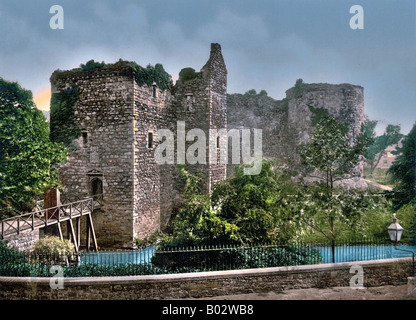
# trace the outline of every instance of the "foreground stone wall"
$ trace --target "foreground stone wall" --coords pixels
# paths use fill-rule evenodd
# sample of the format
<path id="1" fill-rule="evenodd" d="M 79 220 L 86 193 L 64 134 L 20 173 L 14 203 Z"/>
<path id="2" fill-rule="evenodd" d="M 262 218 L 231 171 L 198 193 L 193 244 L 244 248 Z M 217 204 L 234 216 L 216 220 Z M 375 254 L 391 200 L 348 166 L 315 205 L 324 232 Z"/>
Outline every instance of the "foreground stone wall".
<path id="1" fill-rule="evenodd" d="M 271 268 L 185 274 L 146 276 L 91 278 L 66 278 L 63 283 L 64 289 L 50 289 L 50 279 L 40 278 L 20 278 L 0 277 L 0 299 L 6 300 L 19 299 L 87 299 L 91 300 L 104 299 L 112 300 L 125 299 L 165 299 L 194 298 L 234 294 L 273 292 L 280 292 L 291 289 L 312 288 L 350 287 L 351 278 L 356 274 L 350 270 L 353 265 L 363 267 L 364 287 L 371 287 L 389 285 L 405 285 L 411 270 L 411 258 L 400 258 L 374 261 L 364 261 L 343 263 Z"/>

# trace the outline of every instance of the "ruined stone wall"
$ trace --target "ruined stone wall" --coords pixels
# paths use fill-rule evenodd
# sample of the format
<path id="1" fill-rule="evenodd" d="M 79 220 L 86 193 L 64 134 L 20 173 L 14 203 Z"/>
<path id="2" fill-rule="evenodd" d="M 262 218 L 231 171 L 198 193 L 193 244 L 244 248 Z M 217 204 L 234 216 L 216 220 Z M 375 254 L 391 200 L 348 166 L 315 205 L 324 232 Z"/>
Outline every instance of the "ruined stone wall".
<path id="1" fill-rule="evenodd" d="M 311 118 L 312 114 L 308 106 L 327 109 L 330 115 L 336 119 L 347 123 L 350 128 L 349 138 L 351 142 L 359 133 L 365 117 L 364 112 L 364 89 L 360 86 L 345 84 L 304 84 L 300 87 L 287 90 L 285 99 L 279 101 L 264 95 L 234 94 L 228 96 L 228 128 L 257 128 L 263 130 L 263 157 L 270 158 L 276 158 L 287 164 L 294 166 L 300 162 L 295 148 L 300 144 L 307 141 L 312 131 Z M 233 166 L 229 165 L 228 175 L 232 175 Z"/>
<path id="2" fill-rule="evenodd" d="M 364 91 L 363 87 L 349 84 L 341 84 L 337 85 L 331 84 L 320 84 L 306 84 L 299 88 L 292 88 L 286 91 L 286 95 L 289 102 L 288 115 L 288 123 L 291 128 L 296 128 L 298 133 L 296 139 L 297 142 L 303 142 L 311 134 L 311 113 L 308 106 L 316 108 L 324 108 L 328 110 L 329 114 L 337 120 L 347 123 L 350 128 L 350 138 L 352 139 L 360 134 L 361 124 L 364 120 Z"/>
<path id="3" fill-rule="evenodd" d="M 184 181 L 178 174 L 177 164 L 185 164 L 187 170 L 193 174 L 202 173 L 202 193 L 209 193 L 214 184 L 225 179 L 226 175 L 226 165 L 219 163 L 219 149 L 216 149 L 217 155 L 216 163 L 210 163 L 210 129 L 227 129 L 226 93 L 227 89 L 227 71 L 219 44 L 211 44 L 211 50 L 209 58 L 197 77 L 184 82 L 178 79 L 173 89 L 173 99 L 171 104 L 166 106 L 164 116 L 166 127 L 174 133 L 175 165 L 162 165 L 160 170 L 161 182 L 161 222 L 162 230 L 170 231 L 172 218 L 178 213 L 183 204 Z M 185 156 L 183 160 L 178 159 L 178 143 L 185 138 L 189 131 L 194 129 L 203 131 L 203 143 L 206 148 L 193 152 L 192 148 L 199 138 L 189 141 L 185 141 Z M 205 156 L 201 157 L 202 163 L 192 163 L 192 155 L 199 155 L 199 152 L 205 152 Z M 181 137 L 177 135 L 178 124 L 184 125 L 185 136 Z M 221 137 L 219 144 L 226 144 L 226 138 Z M 213 143 L 216 144 L 217 137 L 213 137 Z"/>
<path id="4" fill-rule="evenodd" d="M 209 86 L 210 104 L 209 109 L 210 121 L 209 128 L 218 130 L 223 129 L 227 129 L 227 78 L 227 69 L 221 52 L 221 48 L 219 44 L 212 44 L 211 49 L 210 58 L 202 70 L 208 76 Z M 209 191 L 217 183 L 223 180 L 226 176 L 226 164 L 220 164 L 220 157 L 221 147 L 228 142 L 227 136 L 221 135 L 218 138 L 218 145 L 216 136 L 211 136 L 210 143 L 217 144 L 217 163 L 210 163 L 209 168 Z"/>
<path id="5" fill-rule="evenodd" d="M 59 168 L 59 175 L 66 192 L 80 196 L 89 196 L 102 190 L 104 204 L 101 210 L 93 214 L 98 244 L 102 246 L 125 246 L 130 247 L 133 241 L 133 169 L 134 154 L 133 149 L 134 140 L 133 123 L 134 110 L 133 106 L 134 96 L 134 69 L 127 63 L 122 62 L 110 67 L 102 68 L 91 71 L 78 72 L 72 71 L 56 72 L 51 76 L 52 94 L 70 87 L 78 87 L 79 97 L 74 107 L 74 118 L 76 125 L 82 130 L 82 135 L 74 144 L 76 150 L 71 151 L 68 162 Z"/>

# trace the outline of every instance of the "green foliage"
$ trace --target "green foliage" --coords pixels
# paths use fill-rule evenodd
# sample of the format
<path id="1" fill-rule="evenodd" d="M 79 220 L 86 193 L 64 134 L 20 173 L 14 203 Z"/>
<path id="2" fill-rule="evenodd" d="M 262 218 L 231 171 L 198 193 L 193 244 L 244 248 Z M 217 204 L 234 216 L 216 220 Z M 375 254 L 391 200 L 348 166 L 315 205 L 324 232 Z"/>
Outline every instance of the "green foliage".
<path id="1" fill-rule="evenodd" d="M 81 64 L 80 67 L 83 71 L 89 71 L 106 66 L 106 63 L 105 65 L 104 61 L 100 63 L 93 60 L 89 60 L 86 64 Z"/>
<path id="2" fill-rule="evenodd" d="M 212 195 L 212 205 L 218 209 L 221 217 L 231 223 L 235 224 L 238 228 L 238 237 L 241 242 L 245 244 L 257 243 L 284 242 L 290 240 L 295 236 L 298 229 L 297 223 L 291 219 L 293 207 L 289 199 L 294 187 L 289 181 L 283 170 L 280 169 L 277 162 L 272 160 L 263 159 L 261 172 L 257 175 L 244 175 L 244 166 L 240 166 L 236 168 L 234 176 L 221 183 L 217 184 L 214 189 Z"/>
<path id="3" fill-rule="evenodd" d="M 190 174 L 183 165 L 178 166 L 179 174 L 185 182 L 185 188 L 184 192 L 185 200 L 184 207 L 179 213 L 174 222 L 173 238 L 169 242 L 170 244 L 181 245 L 195 245 L 206 244 L 216 242 L 222 242 L 237 241 L 236 235 L 237 227 L 233 224 L 221 218 L 216 210 L 211 207 L 210 198 L 206 195 L 202 195 L 200 191 L 201 183 L 201 174 Z"/>
<path id="4" fill-rule="evenodd" d="M 71 259 L 75 251 L 74 245 L 68 240 L 62 240 L 57 237 L 48 236 L 44 238 L 40 239 L 35 243 L 33 252 L 33 256 L 38 259 L 35 261 L 30 261 L 33 263 L 41 263 L 50 265 L 61 264 L 65 264 L 67 258 Z"/>
<path id="5" fill-rule="evenodd" d="M 182 82 L 186 82 L 195 79 L 201 79 L 202 77 L 202 72 L 196 72 L 193 68 L 189 68 L 189 67 L 187 68 L 183 68 L 179 73 L 179 80 Z"/>
<path id="6" fill-rule="evenodd" d="M 294 93 L 295 97 L 298 97 L 303 89 L 307 87 L 308 85 L 307 83 L 303 82 L 303 79 L 297 79 L 294 87 L 293 88 Z"/>
<path id="7" fill-rule="evenodd" d="M 366 150 L 364 156 L 367 161 L 371 167 L 370 175 L 371 177 L 375 169 L 386 152 L 387 147 L 391 146 L 398 143 L 402 138 L 403 136 L 400 132 L 401 128 L 400 125 L 393 125 L 389 124 L 386 128 L 384 134 L 380 136 L 375 136 L 375 126 L 377 125 L 377 121 L 366 120 L 363 125 L 365 134 L 371 139 L 371 143 Z"/>
<path id="8" fill-rule="evenodd" d="M 257 92 L 255 89 L 251 89 L 247 91 L 244 94 L 244 96 L 266 96 L 268 95 L 267 91 L 263 89 L 258 93 Z"/>
<path id="9" fill-rule="evenodd" d="M 358 163 L 361 155 L 363 154 L 370 141 L 362 132 L 358 138 L 351 144 L 348 138 L 348 132 L 349 130 L 347 125 L 336 120 L 327 114 L 327 111 L 323 109 L 310 107 L 312 114 L 313 132 L 309 142 L 302 144 L 298 150 L 304 166 L 306 170 L 306 175 L 314 174 L 316 177 L 325 182 L 329 192 L 333 187 L 334 182 L 355 175 L 354 169 Z"/>
<path id="10" fill-rule="evenodd" d="M 166 234 L 159 231 L 155 231 L 150 237 L 143 239 L 138 239 L 138 237 L 135 241 L 137 248 L 143 248 L 151 245 L 155 245 L 157 243 L 161 241 L 166 241 L 171 238 Z"/>
<path id="11" fill-rule="evenodd" d="M 416 125 L 414 125 L 409 134 L 404 137 L 402 143 L 402 147 L 397 149 L 396 155 L 398 154 L 396 159 L 388 171 L 392 176 L 393 182 L 397 183 L 392 196 L 394 210 L 397 209 L 406 204 L 415 202 L 416 192 Z"/>
<path id="12" fill-rule="evenodd" d="M 399 223 L 404 229 L 401 242 L 405 243 L 406 242 L 414 242 L 416 234 L 415 233 L 415 228 L 416 218 L 415 214 L 416 210 L 416 204 L 412 203 L 409 203 L 402 206 L 396 211 L 396 215 Z M 390 215 L 389 225 L 392 220 Z"/>
<path id="13" fill-rule="evenodd" d="M 306 85 L 303 81 L 304 80 L 300 78 L 296 80 L 295 84 L 295 88 L 300 88 Z"/>
<path id="14" fill-rule="evenodd" d="M 287 179 L 275 161 L 264 159 L 260 175 L 244 175 L 244 166 L 237 167 L 234 177 L 216 185 L 211 196 L 200 194 L 200 176 L 188 173 L 184 167 L 179 167 L 181 176 L 186 180 L 185 195 L 186 200 L 184 206 L 174 223 L 173 239 L 168 244 L 185 245 L 196 245 L 218 243 L 236 243 L 240 244 L 267 243 L 279 241 L 287 241 L 293 238 L 298 231 L 298 225 L 291 219 L 293 206 L 287 198 L 288 194 L 292 192 L 291 183 L 283 184 Z"/>
<path id="15" fill-rule="evenodd" d="M 7 241 L 0 241 L 0 265 L 6 261 L 7 261 L 12 264 L 16 264 L 25 263 L 27 262 L 27 260 L 23 253 L 18 250 L 18 249 L 14 247 L 10 247 L 7 245 Z"/>
<path id="16" fill-rule="evenodd" d="M 0 211 L 7 209 L 7 213 L 0 213 L 0 219 L 6 218 L 13 211 L 23 212 L 31 210 L 34 205 L 34 197 L 48 189 L 59 185 L 57 172 L 53 165 L 66 160 L 67 151 L 62 145 L 51 142 L 49 138 L 49 125 L 41 111 L 36 108 L 32 98 L 32 93 L 28 90 L 23 89 L 18 83 L 5 81 L 0 77 Z"/>
<path id="17" fill-rule="evenodd" d="M 245 95 L 257 95 L 257 93 L 255 89 L 250 89 L 252 90 L 248 90 L 246 93 L 245 91 Z"/>
<path id="18" fill-rule="evenodd" d="M 151 87 L 155 81 L 157 85 L 161 90 L 167 90 L 171 88 L 172 82 L 171 76 L 165 71 L 162 64 L 156 64 L 154 67 L 149 64 L 146 68 L 144 68 L 136 63 L 131 61 L 131 65 L 136 69 L 136 73 L 135 77 L 136 83 L 140 86 L 146 85 Z"/>
<path id="19" fill-rule="evenodd" d="M 172 85 L 172 79 L 171 75 L 167 73 L 164 69 L 163 65 L 158 63 L 153 66 L 149 64 L 145 68 L 133 61 L 131 61 L 130 64 L 136 71 L 135 79 L 137 84 L 140 86 L 146 85 L 147 86 L 152 86 L 155 81 L 157 85 L 161 90 L 169 90 Z M 115 64 L 108 63 L 102 62 L 97 62 L 93 60 L 90 60 L 84 64 L 82 64 L 77 68 L 72 69 L 71 71 L 76 72 L 90 71 L 101 68 L 114 66 Z M 58 69 L 56 72 L 61 72 L 63 71 Z"/>
<path id="20" fill-rule="evenodd" d="M 377 183 L 385 186 L 394 187 L 394 183 L 393 183 L 391 174 L 389 172 L 388 174 L 388 169 L 384 168 L 375 168 L 371 175 L 371 168 L 367 167 L 364 167 L 363 174 L 366 179 L 373 181 Z"/>
<path id="21" fill-rule="evenodd" d="M 344 233 L 345 226 L 352 230 L 359 230 L 360 220 L 365 211 L 377 206 L 378 198 L 372 196 L 369 192 L 352 189 L 347 190 L 335 187 L 335 182 L 355 175 L 354 168 L 358 163 L 359 157 L 364 151 L 370 141 L 362 132 L 352 145 L 348 140 L 348 127 L 332 118 L 325 112 L 312 108 L 314 125 L 312 137 L 309 142 L 302 145 L 299 149 L 302 162 L 306 169 L 306 176 L 317 178 L 315 185 L 306 187 L 298 193 L 299 213 L 299 219 L 311 228 L 321 234 L 327 239 L 333 241 Z"/>
<path id="22" fill-rule="evenodd" d="M 50 132 L 50 138 L 52 142 L 61 143 L 71 150 L 75 149 L 73 142 L 81 136 L 81 131 L 74 119 L 74 106 L 78 99 L 79 94 L 77 86 L 73 88 L 69 88 L 56 93 L 52 94 L 51 101 L 50 124 L 51 131 Z"/>

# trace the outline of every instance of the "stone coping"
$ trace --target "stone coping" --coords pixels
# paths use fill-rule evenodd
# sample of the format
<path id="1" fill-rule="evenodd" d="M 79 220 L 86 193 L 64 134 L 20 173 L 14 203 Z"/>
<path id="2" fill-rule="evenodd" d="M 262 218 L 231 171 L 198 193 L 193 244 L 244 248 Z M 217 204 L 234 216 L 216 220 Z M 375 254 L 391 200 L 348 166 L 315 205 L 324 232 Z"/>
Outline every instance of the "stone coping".
<path id="1" fill-rule="evenodd" d="M 281 267 L 263 268 L 232 270 L 174 274 L 152 275 L 121 276 L 109 277 L 72 277 L 64 278 L 65 285 L 93 285 L 94 283 L 114 285 L 115 284 L 128 284 L 141 282 L 143 283 L 166 282 L 179 282 L 197 280 L 203 280 L 227 278 L 229 279 L 244 276 L 251 277 L 259 277 L 274 274 L 296 272 L 294 273 L 324 272 L 349 269 L 351 266 L 358 265 L 364 268 L 370 266 L 375 266 L 384 264 L 401 263 L 412 260 L 411 256 L 410 257 L 398 258 L 374 260 L 334 263 L 330 263 L 314 265 L 287 266 Z M 49 285 L 51 277 L 0 277 L 0 283 L 32 283 L 45 284 Z"/>

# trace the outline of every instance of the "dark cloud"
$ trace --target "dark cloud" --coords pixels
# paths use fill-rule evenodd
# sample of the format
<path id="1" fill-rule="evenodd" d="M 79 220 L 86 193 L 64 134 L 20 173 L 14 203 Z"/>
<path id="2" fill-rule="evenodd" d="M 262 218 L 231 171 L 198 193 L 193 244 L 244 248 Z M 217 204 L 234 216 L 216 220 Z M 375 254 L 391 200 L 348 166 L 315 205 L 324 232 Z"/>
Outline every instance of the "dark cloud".
<path id="1" fill-rule="evenodd" d="M 134 60 L 143 65 L 161 63 L 175 77 L 183 67 L 201 68 L 208 57 L 210 41 L 221 43 L 229 72 L 229 92 L 244 92 L 252 88 L 259 90 L 264 89 L 274 98 L 283 98 L 285 90 L 292 86 L 298 77 L 307 82 L 354 83 L 365 87 L 366 110 L 371 118 L 402 124 L 404 131 L 408 131 L 416 119 L 416 92 L 414 88 L 416 80 L 415 41 L 415 1 L 407 0 L 397 2 L 385 0 L 363 2 L 365 22 L 365 30 L 351 30 L 349 26 L 349 8 L 356 3 L 346 0 L 279 0 L 229 0 L 191 1 L 187 0 L 133 1 L 61 0 L 57 1 L 1 0 L 0 5 L 0 26 L 1 34 L 0 57 L 0 76 L 17 81 L 35 93 L 42 90 L 49 85 L 49 75 L 57 68 L 66 69 L 76 67 L 90 59 L 113 62 L 120 58 Z M 49 8 L 56 3 L 64 8 L 65 25 L 64 30 L 50 30 L 49 25 Z"/>

